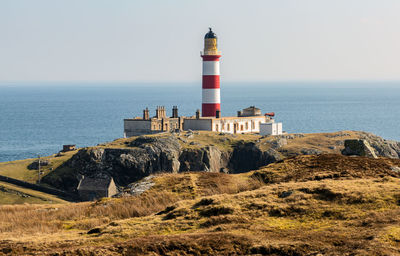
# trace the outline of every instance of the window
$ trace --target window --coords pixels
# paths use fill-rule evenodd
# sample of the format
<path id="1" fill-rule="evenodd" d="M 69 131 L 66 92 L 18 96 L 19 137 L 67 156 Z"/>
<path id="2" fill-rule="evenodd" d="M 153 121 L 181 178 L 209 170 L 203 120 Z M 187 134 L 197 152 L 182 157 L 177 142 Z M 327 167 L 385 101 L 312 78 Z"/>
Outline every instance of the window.
<path id="1" fill-rule="evenodd" d="M 223 131 L 225 128 L 225 124 L 222 124 L 222 126 L 221 130 Z"/>
<path id="2" fill-rule="evenodd" d="M 230 124 L 227 124 L 227 131 L 230 131 Z"/>
<path id="3" fill-rule="evenodd" d="M 215 127 L 216 131 L 218 131 L 219 127 L 217 123 Z"/>
<path id="4" fill-rule="evenodd" d="M 245 129 L 248 130 L 248 122 L 246 122 L 245 125 Z"/>
<path id="5" fill-rule="evenodd" d="M 240 125 L 240 130 L 243 131 L 244 129 L 243 130 L 243 125 L 244 124 Z"/>
<path id="6" fill-rule="evenodd" d="M 255 122 L 253 121 L 251 121 L 252 129 L 255 129 Z"/>

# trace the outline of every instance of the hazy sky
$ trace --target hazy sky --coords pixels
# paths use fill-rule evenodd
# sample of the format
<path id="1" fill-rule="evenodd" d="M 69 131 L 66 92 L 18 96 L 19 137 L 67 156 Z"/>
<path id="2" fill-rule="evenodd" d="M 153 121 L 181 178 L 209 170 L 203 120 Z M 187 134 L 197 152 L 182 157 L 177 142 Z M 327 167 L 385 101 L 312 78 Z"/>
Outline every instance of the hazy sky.
<path id="1" fill-rule="evenodd" d="M 222 52 L 221 73 L 223 81 L 332 80 L 400 80 L 400 0 L 250 0 L 246 1 L 222 0 L 139 0 L 0 0 L 0 81 L 165 81 L 172 82 L 201 81 L 201 60 L 199 53 L 203 46 L 204 35 L 210 25 L 219 37 L 219 47 Z"/>

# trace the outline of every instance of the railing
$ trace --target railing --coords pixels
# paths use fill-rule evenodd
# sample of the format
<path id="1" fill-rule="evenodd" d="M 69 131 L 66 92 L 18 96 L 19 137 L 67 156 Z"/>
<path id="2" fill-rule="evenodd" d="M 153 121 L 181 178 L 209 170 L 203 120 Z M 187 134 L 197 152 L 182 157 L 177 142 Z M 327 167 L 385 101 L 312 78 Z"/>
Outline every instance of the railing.
<path id="1" fill-rule="evenodd" d="M 205 52 L 201 51 L 200 52 L 201 56 L 208 55 L 221 55 L 221 51 L 203 51 Z"/>

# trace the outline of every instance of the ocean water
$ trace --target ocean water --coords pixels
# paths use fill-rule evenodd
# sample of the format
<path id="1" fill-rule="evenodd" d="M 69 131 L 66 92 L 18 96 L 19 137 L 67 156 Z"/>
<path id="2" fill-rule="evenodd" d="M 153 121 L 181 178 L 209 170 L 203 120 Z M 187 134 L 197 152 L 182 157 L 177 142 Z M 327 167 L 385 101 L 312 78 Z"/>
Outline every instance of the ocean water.
<path id="1" fill-rule="evenodd" d="M 178 105 L 180 115 L 194 115 L 196 109 L 201 108 L 201 87 L 199 83 L 176 84 L 94 83 L 42 83 L 1 83 L 0 88 L 0 162 L 52 154 L 61 150 L 63 144 L 75 144 L 80 147 L 93 145 L 123 137 L 123 119 L 142 115 L 142 109 L 148 106 L 153 116 L 157 105 L 164 105 L 169 116 L 173 105 Z M 400 82 L 384 83 L 375 82 L 301 83 L 241 83 L 223 83 L 221 91 L 222 116 L 236 115 L 236 111 L 254 104 L 265 112 L 275 112 L 277 121 L 283 122 L 284 130 L 291 133 L 329 132 L 343 130 L 361 130 L 374 133 L 387 139 L 400 140 Z"/>

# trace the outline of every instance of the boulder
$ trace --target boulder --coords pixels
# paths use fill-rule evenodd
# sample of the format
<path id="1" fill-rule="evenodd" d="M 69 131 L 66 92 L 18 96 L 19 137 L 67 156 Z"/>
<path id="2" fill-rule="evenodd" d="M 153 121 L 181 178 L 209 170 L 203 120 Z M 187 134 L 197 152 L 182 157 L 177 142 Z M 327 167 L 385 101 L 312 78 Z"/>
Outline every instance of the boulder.
<path id="1" fill-rule="evenodd" d="M 283 160 L 283 156 L 277 151 L 271 148 L 264 152 L 263 153 L 264 164 L 268 164 Z"/>
<path id="2" fill-rule="evenodd" d="M 344 143 L 345 148 L 342 150 L 342 154 L 345 155 L 351 155 L 364 156 L 373 158 L 377 158 L 377 155 L 376 155 L 374 150 L 366 140 L 362 140 L 353 139 L 349 140 L 345 140 Z"/>
<path id="3" fill-rule="evenodd" d="M 379 156 L 381 156 L 391 158 L 400 158 L 400 142 L 386 140 L 380 137 L 370 133 L 364 132 L 360 132 L 361 138 L 367 141 L 371 146 L 371 147 L 375 149 L 375 153 Z"/>

